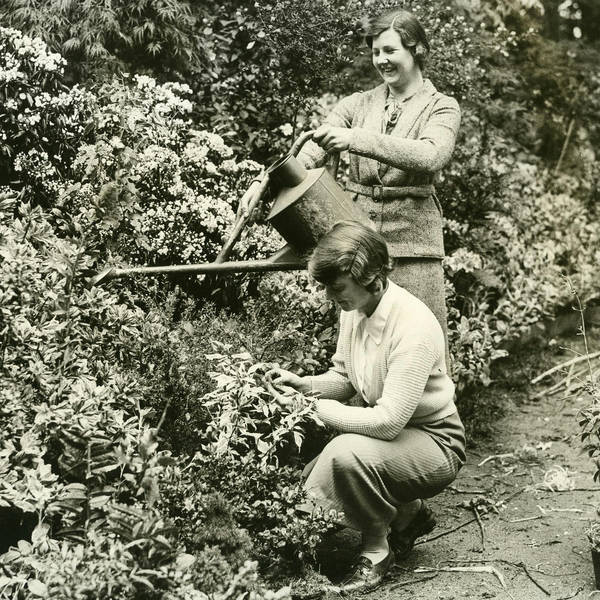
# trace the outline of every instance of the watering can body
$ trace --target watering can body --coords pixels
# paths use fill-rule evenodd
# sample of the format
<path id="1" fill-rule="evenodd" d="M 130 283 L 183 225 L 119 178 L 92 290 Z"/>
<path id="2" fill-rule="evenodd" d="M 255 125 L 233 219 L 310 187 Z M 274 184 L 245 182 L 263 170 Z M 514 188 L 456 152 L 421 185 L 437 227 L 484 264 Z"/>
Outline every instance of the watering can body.
<path id="1" fill-rule="evenodd" d="M 287 155 L 271 166 L 268 172 L 272 184 L 278 191 L 267 220 L 281 235 L 298 256 L 305 258 L 336 222 L 343 220 L 358 220 L 364 223 L 367 218 L 325 168 L 307 170 L 293 155 Z"/>

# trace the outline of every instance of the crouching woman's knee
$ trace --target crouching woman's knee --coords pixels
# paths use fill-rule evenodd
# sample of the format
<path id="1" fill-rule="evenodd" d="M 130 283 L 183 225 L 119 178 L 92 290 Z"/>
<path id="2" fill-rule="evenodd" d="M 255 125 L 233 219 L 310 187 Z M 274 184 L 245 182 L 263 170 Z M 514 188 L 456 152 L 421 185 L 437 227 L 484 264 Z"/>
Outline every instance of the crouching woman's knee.
<path id="1" fill-rule="evenodd" d="M 358 434 L 347 433 L 339 435 L 327 444 L 322 453 L 320 459 L 330 462 L 334 469 L 347 470 L 352 470 L 364 466 L 367 461 L 369 438 Z"/>

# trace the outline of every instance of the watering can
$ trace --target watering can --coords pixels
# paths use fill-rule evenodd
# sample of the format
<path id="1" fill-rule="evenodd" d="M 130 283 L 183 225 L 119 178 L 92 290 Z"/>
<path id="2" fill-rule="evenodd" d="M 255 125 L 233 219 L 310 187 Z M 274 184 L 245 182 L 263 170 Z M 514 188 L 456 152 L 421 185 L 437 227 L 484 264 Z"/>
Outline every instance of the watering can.
<path id="1" fill-rule="evenodd" d="M 211 263 L 121 268 L 112 267 L 104 270 L 92 279 L 92 285 L 97 285 L 111 279 L 132 275 L 181 274 L 284 271 L 299 270 L 306 268 L 308 256 L 319 240 L 337 221 L 350 219 L 364 222 L 368 219 L 324 167 L 307 170 L 296 157 L 302 145 L 312 137 L 314 131 L 307 131 L 300 136 L 289 152 L 270 166 L 259 180 L 254 181 L 240 203 L 247 202 L 248 208 L 246 214 L 239 214 L 233 229 L 215 261 Z M 288 244 L 265 260 L 231 261 L 226 260 L 248 221 L 250 215 L 259 205 L 268 190 L 275 198 L 269 213 L 267 220 L 280 234 Z"/>

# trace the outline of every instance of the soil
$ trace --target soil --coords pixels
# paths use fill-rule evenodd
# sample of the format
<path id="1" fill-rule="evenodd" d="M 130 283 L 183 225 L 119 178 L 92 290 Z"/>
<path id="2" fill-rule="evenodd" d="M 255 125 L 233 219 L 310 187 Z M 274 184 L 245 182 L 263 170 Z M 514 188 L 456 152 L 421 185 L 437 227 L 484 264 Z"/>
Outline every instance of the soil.
<path id="1" fill-rule="evenodd" d="M 564 391 L 539 398 L 534 396 L 567 376 L 564 369 L 535 386 L 529 383 L 536 375 L 585 351 L 582 337 L 575 336 L 550 341 L 514 356 L 501 367 L 502 373 L 481 398 L 482 411 L 494 420 L 490 406 L 504 404 L 504 415 L 490 426 L 490 434 L 484 439 L 471 438 L 468 461 L 451 488 L 427 502 L 436 514 L 438 526 L 428 537 L 420 539 L 409 557 L 392 568 L 381 587 L 362 598 L 449 600 L 468 598 L 488 598 L 523 600 L 585 598 L 597 596 L 590 549 L 585 530 L 590 521 L 597 518 L 600 507 L 600 486 L 593 479 L 595 465 L 581 449 L 577 414 L 590 400 L 583 391 L 566 395 Z M 355 532 L 344 530 L 332 538 L 322 559 L 322 572 L 335 583 L 344 575 L 356 554 L 359 539 Z M 600 329 L 587 333 L 590 351 L 600 349 Z M 478 504 L 482 527 L 478 523 L 470 504 Z M 466 567 L 471 571 L 444 571 L 440 569 Z M 339 594 L 329 591 L 327 598 L 339 598 Z M 419 572 L 421 567 L 440 571 Z"/>

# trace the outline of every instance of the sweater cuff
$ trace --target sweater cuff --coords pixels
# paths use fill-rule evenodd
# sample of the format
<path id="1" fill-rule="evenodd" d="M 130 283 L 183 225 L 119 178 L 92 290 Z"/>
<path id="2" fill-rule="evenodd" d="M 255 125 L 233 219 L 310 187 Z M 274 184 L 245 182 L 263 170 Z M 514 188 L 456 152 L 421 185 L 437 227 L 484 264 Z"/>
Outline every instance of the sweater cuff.
<path id="1" fill-rule="evenodd" d="M 356 154 L 364 154 L 367 147 L 371 146 L 370 140 L 371 134 L 367 131 L 363 129 L 359 128 L 352 128 L 351 130 L 352 134 L 351 135 L 349 147 L 349 151 Z"/>

